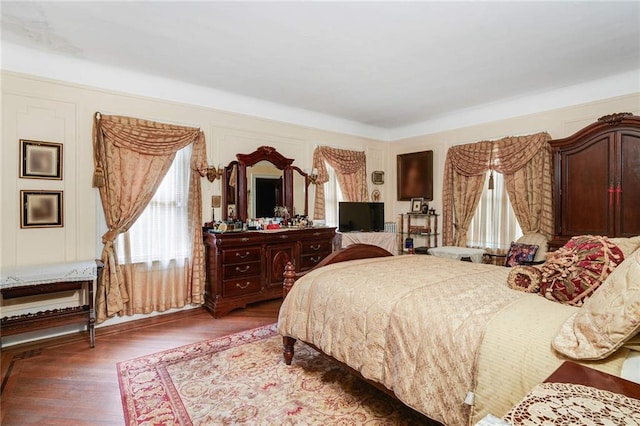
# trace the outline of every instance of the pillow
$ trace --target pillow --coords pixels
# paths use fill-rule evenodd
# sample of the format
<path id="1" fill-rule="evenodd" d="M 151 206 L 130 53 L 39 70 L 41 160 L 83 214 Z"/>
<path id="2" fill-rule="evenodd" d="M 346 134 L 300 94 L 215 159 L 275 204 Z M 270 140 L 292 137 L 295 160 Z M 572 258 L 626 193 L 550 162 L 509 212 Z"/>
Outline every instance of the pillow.
<path id="1" fill-rule="evenodd" d="M 554 349 L 568 357 L 578 360 L 596 360 L 605 358 L 636 335 L 640 330 L 640 250 L 636 250 L 612 272 L 596 293 L 586 301 L 580 310 L 567 319 L 553 340 L 552 345 Z"/>
<path id="2" fill-rule="evenodd" d="M 539 246 L 535 245 L 513 242 L 511 244 L 505 260 L 505 266 L 509 267 L 518 265 L 524 262 L 532 262 Z"/>
<path id="3" fill-rule="evenodd" d="M 640 235 L 635 237 L 627 238 L 609 238 L 609 242 L 610 241 L 615 244 L 621 249 L 623 253 L 625 258 L 632 254 L 636 249 L 640 248 Z"/>
<path id="4" fill-rule="evenodd" d="M 516 266 L 511 269 L 508 278 L 508 284 L 511 289 L 530 293 L 534 293 L 539 291 L 542 274 L 541 269 L 531 266 Z"/>
<path id="5" fill-rule="evenodd" d="M 575 306 L 581 306 L 586 298 L 592 294 L 624 258 L 622 251 L 618 246 L 610 242 L 607 237 L 586 235 L 574 237 L 563 246 L 551 254 L 542 267 L 542 281 L 540 287 L 540 293 L 547 299 Z"/>
<path id="6" fill-rule="evenodd" d="M 517 243 L 523 243 L 537 245 L 538 247 L 533 262 L 544 262 L 546 258 L 547 251 L 548 241 L 547 237 L 540 233 L 536 232 L 528 232 L 516 240 Z"/>

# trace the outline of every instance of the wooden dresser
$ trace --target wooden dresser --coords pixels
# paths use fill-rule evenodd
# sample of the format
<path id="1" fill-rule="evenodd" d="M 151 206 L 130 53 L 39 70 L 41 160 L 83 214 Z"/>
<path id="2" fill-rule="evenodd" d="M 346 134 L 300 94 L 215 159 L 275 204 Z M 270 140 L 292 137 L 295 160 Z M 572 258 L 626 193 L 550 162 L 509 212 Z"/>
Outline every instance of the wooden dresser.
<path id="1" fill-rule="evenodd" d="M 568 138 L 550 141 L 554 157 L 554 203 L 555 225 L 554 237 L 549 246 L 552 251 L 564 245 L 572 236 L 588 234 L 615 237 L 630 237 L 640 234 L 640 162 L 640 117 L 624 112 L 603 117 Z"/>
<path id="2" fill-rule="evenodd" d="M 222 233 L 204 233 L 206 253 L 207 272 L 205 294 L 205 306 L 217 318 L 225 315 L 234 309 L 245 307 L 247 304 L 282 297 L 283 272 L 287 262 L 294 262 L 297 273 L 313 267 L 331 253 L 336 228 L 308 228 Z"/>

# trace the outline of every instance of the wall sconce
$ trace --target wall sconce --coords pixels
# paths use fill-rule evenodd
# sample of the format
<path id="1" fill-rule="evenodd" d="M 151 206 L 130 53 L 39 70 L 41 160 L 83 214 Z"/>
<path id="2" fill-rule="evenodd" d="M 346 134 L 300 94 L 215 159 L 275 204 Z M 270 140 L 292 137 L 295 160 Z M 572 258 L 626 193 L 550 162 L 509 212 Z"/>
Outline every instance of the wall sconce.
<path id="1" fill-rule="evenodd" d="M 217 179 L 221 178 L 224 172 L 222 168 L 219 165 L 218 168 L 214 167 L 208 167 L 207 170 L 206 176 L 209 181 L 212 182 L 216 179 Z"/>
<path id="2" fill-rule="evenodd" d="M 315 185 L 317 184 L 318 175 L 318 171 L 317 168 L 313 168 L 311 172 L 307 176 L 310 182 Z"/>

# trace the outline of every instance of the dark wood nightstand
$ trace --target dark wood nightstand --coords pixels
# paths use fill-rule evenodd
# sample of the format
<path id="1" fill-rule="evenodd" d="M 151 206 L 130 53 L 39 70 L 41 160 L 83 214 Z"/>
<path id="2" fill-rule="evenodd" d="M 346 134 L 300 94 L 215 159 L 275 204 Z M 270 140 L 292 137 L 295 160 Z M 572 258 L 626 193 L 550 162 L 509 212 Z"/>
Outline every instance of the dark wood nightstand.
<path id="1" fill-rule="evenodd" d="M 565 361 L 562 365 L 545 380 L 545 382 L 554 383 L 568 383 L 579 384 L 620 394 L 636 399 L 640 399 L 640 384 L 636 383 L 605 373 L 584 366 L 573 362 Z"/>

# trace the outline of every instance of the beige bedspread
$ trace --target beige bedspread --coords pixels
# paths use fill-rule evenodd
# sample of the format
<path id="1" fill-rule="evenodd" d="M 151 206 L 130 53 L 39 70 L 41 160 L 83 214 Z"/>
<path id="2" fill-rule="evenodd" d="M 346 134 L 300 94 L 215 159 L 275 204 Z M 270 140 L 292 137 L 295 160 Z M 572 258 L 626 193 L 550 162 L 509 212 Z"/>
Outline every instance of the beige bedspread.
<path id="1" fill-rule="evenodd" d="M 477 369 L 477 384 L 471 421 L 472 425 L 489 413 L 501 418 L 505 414 L 538 384 L 542 382 L 566 360 L 553 350 L 551 342 L 561 325 L 578 308 L 552 302 L 532 293 L 515 301 L 496 314 L 488 323 L 478 356 Z M 622 348 L 602 361 L 581 362 L 587 366 L 619 377 L 625 359 L 630 350 Z"/>
<path id="2" fill-rule="evenodd" d="M 436 420 L 450 425 L 467 424 L 471 408 L 463 403 L 467 393 L 474 388 L 475 358 L 487 323 L 494 314 L 524 294 L 494 284 L 498 281 L 506 283 L 508 269 L 489 265 L 474 264 L 429 256 L 415 255 L 362 260 L 335 264 L 312 272 L 297 282 L 281 307 L 278 332 L 313 344 L 329 355 L 357 370 L 365 377 L 382 384 L 394 392 L 402 402 Z"/>
<path id="3" fill-rule="evenodd" d="M 550 340 L 562 323 L 577 309 L 546 300 L 538 296 L 510 290 L 507 285 L 508 268 L 464 262 L 430 256 L 414 255 L 361 260 L 334 264 L 311 272 L 298 281 L 282 305 L 278 325 L 280 334 L 296 338 L 313 344 L 329 355 L 357 370 L 365 377 L 385 386 L 407 405 L 446 425 L 465 425 L 478 420 L 488 413 L 500 416 L 558 367 L 563 360 L 552 351 Z M 605 360 L 594 367 L 618 375 L 626 352 L 622 350 Z M 463 402 L 470 391 L 474 391 L 475 401 L 473 408 Z"/>

